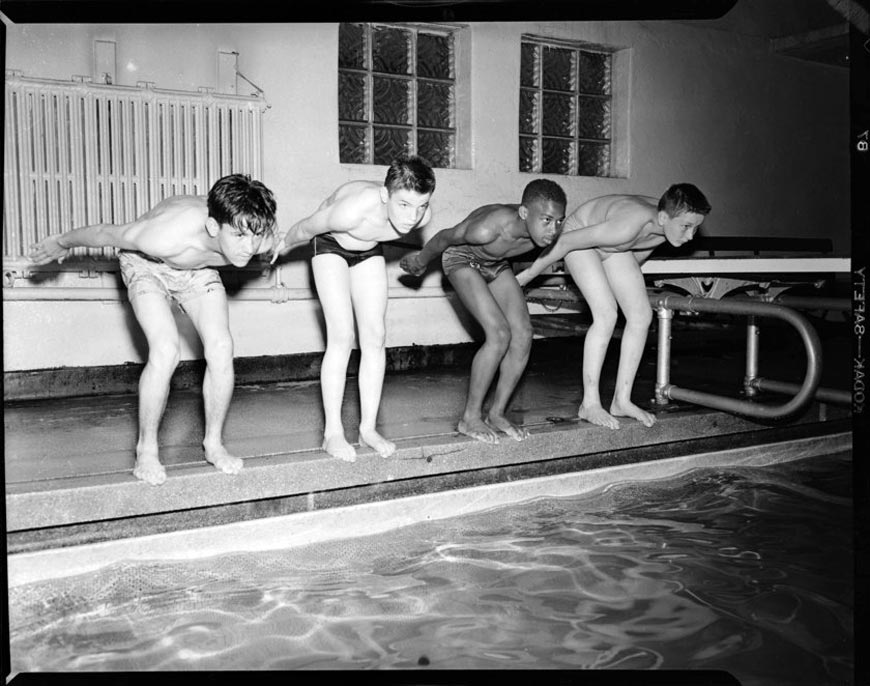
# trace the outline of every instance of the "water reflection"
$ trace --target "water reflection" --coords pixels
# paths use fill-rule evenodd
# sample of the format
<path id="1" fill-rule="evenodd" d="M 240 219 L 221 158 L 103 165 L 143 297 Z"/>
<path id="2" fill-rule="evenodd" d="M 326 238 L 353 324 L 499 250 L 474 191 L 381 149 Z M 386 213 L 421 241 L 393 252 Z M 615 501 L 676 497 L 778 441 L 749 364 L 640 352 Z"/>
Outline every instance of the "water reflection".
<path id="1" fill-rule="evenodd" d="M 17 670 L 192 670 L 395 667 L 474 668 L 688 668 L 729 670 L 745 684 L 850 684 L 853 655 L 851 461 L 845 455 L 762 468 L 699 470 L 669 480 L 616 484 L 577 498 L 545 499 L 444 521 L 426 522 L 384 535 L 314 545 L 278 553 L 238 554 L 188 563 L 121 564 L 87 576 L 19 587 L 10 592 L 13 667 Z"/>

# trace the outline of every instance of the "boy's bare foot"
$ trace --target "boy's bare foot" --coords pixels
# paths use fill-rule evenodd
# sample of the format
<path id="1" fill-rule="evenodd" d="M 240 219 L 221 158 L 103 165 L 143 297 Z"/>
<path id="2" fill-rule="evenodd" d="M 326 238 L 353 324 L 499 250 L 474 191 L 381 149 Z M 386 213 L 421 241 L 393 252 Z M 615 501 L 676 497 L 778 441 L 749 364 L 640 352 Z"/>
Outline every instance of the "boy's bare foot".
<path id="1" fill-rule="evenodd" d="M 653 426 L 656 420 L 656 416 L 643 410 L 631 402 L 621 403 L 614 401 L 611 405 L 610 412 L 615 416 L 621 416 L 633 418 L 640 422 L 647 427 Z"/>
<path id="2" fill-rule="evenodd" d="M 338 434 L 330 437 L 324 437 L 322 445 L 322 449 L 332 456 L 347 462 L 356 462 L 356 452 L 352 445 L 347 442 L 343 435 Z"/>
<path id="3" fill-rule="evenodd" d="M 612 429 L 619 429 L 619 422 L 600 405 L 596 405 L 588 407 L 581 405 L 578 411 L 578 417 L 593 424 Z"/>
<path id="4" fill-rule="evenodd" d="M 222 444 L 211 446 L 207 446 L 204 442 L 205 459 L 216 468 L 221 471 L 228 474 L 236 474 L 243 468 L 243 459 L 230 455 Z"/>
<path id="5" fill-rule="evenodd" d="M 457 431 L 474 439 L 485 443 L 494 444 L 498 444 L 499 440 L 496 431 L 487 425 L 482 419 L 470 420 L 461 419 L 457 426 Z"/>
<path id="6" fill-rule="evenodd" d="M 167 477 L 165 469 L 159 460 L 157 450 L 137 450 L 137 457 L 133 472 L 135 477 L 151 485 L 160 485 L 164 483 Z"/>
<path id="7" fill-rule="evenodd" d="M 496 415 L 490 414 L 485 423 L 492 428 L 501 431 L 517 441 L 521 441 L 529 437 L 529 432 L 524 428 L 513 423 L 503 415 Z"/>
<path id="8" fill-rule="evenodd" d="M 360 430 L 359 437 L 359 442 L 361 446 L 367 446 L 373 449 L 383 458 L 389 457 L 395 453 L 396 449 L 396 445 L 384 438 L 374 430 Z"/>

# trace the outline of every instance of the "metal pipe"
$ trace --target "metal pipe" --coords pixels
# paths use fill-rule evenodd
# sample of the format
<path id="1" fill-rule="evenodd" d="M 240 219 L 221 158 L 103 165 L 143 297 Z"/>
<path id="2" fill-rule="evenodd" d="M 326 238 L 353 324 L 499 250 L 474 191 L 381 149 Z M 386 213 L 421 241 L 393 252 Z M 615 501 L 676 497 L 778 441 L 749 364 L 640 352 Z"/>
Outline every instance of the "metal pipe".
<path id="1" fill-rule="evenodd" d="M 800 384 L 767 379 L 759 377 L 753 380 L 753 386 L 759 390 L 773 392 L 788 394 L 793 394 L 800 389 Z M 820 401 L 844 405 L 851 405 L 852 401 L 852 394 L 848 391 L 820 387 L 816 389 L 814 397 Z"/>
<path id="2" fill-rule="evenodd" d="M 127 301 L 126 289 L 90 287 L 84 288 L 72 287 L 68 288 L 56 287 L 4 287 L 3 292 L 3 301 Z M 244 289 L 227 295 L 230 301 L 270 301 L 276 303 L 282 303 L 286 301 L 303 301 L 318 300 L 316 292 L 307 288 L 270 287 Z M 389 299 L 426 298 L 442 298 L 449 295 L 439 288 L 428 288 L 416 290 L 401 288 L 391 289 L 389 291 Z"/>
<path id="3" fill-rule="evenodd" d="M 769 302 L 800 310 L 824 310 L 849 312 L 853 308 L 850 300 L 846 298 L 839 298 L 804 296 L 796 296 L 784 294 L 772 298 L 764 296 L 735 296 L 729 299 L 756 302 Z"/>
<path id="4" fill-rule="evenodd" d="M 691 312 L 723 313 L 740 315 L 779 318 L 791 324 L 798 332 L 804 344 L 807 357 L 807 366 L 804 380 L 796 394 L 786 404 L 773 406 L 678 387 L 668 384 L 663 386 L 662 393 L 669 398 L 747 416 L 772 419 L 785 417 L 799 411 L 811 401 L 818 386 L 821 373 L 821 345 L 817 334 L 806 318 L 795 311 L 778 305 L 734 299 L 720 300 L 661 294 L 649 295 L 652 306 L 657 310 L 661 308 Z"/>
<path id="5" fill-rule="evenodd" d="M 673 310 L 661 306 L 656 308 L 658 320 L 658 335 L 657 378 L 654 401 L 657 404 L 663 405 L 668 403 L 667 389 L 670 384 L 669 374 L 671 351 L 671 327 L 673 316 Z"/>
<path id="6" fill-rule="evenodd" d="M 850 300 L 846 298 L 814 297 L 810 296 L 796 296 L 784 294 L 776 297 L 772 302 L 791 308 L 801 310 L 824 310 L 848 312 L 852 310 L 852 304 Z"/>
<path id="7" fill-rule="evenodd" d="M 749 316 L 747 324 L 746 351 L 746 374 L 744 380 L 744 392 L 749 397 L 756 395 L 756 390 L 753 384 L 758 375 L 759 343 L 760 330 L 756 322 L 756 316 Z"/>

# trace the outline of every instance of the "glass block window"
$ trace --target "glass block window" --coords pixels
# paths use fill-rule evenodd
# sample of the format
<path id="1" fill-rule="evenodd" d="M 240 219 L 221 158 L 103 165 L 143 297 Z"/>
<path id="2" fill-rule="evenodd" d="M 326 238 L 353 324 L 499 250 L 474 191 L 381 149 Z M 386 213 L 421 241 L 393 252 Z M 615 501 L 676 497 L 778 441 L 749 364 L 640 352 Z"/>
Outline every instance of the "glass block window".
<path id="1" fill-rule="evenodd" d="M 402 153 L 422 155 L 435 167 L 448 168 L 455 166 L 456 148 L 456 88 L 454 35 L 450 30 L 412 26 L 364 23 L 340 23 L 339 28 L 339 145 L 341 163 L 389 164 L 393 158 Z"/>
<path id="2" fill-rule="evenodd" d="M 525 36 L 521 43 L 521 58 L 519 116 L 519 169 L 523 172 L 606 177 L 610 175 L 612 148 L 612 53 L 602 48 L 568 45 Z"/>

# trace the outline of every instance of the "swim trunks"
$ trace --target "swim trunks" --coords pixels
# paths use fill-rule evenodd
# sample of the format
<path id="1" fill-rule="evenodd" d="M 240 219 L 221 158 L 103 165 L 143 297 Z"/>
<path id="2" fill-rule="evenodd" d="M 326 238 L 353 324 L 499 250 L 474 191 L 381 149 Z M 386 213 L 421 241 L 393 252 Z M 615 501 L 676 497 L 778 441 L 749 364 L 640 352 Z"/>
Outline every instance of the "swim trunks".
<path id="1" fill-rule="evenodd" d="M 184 303 L 209 292 L 225 290 L 218 271 L 209 267 L 193 269 L 177 269 L 166 265 L 163 261 L 136 251 L 120 250 L 118 256 L 122 278 L 127 288 L 128 298 L 131 302 L 141 295 L 154 293 L 176 301 L 184 309 Z"/>
<path id="2" fill-rule="evenodd" d="M 369 258 L 384 255 L 383 246 L 379 243 L 371 249 L 360 251 L 355 251 L 349 250 L 340 245 L 332 234 L 322 234 L 312 238 L 311 243 L 313 250 L 313 256 L 325 254 L 334 254 L 344 259 L 348 266 L 352 267 L 364 261 Z"/>
<path id="3" fill-rule="evenodd" d="M 477 271 L 487 283 L 494 281 L 502 271 L 511 269 L 510 264 L 507 260 L 499 258 L 493 258 L 485 254 L 479 246 L 466 244 L 449 246 L 442 254 L 442 267 L 445 277 L 463 267 L 469 267 Z"/>

